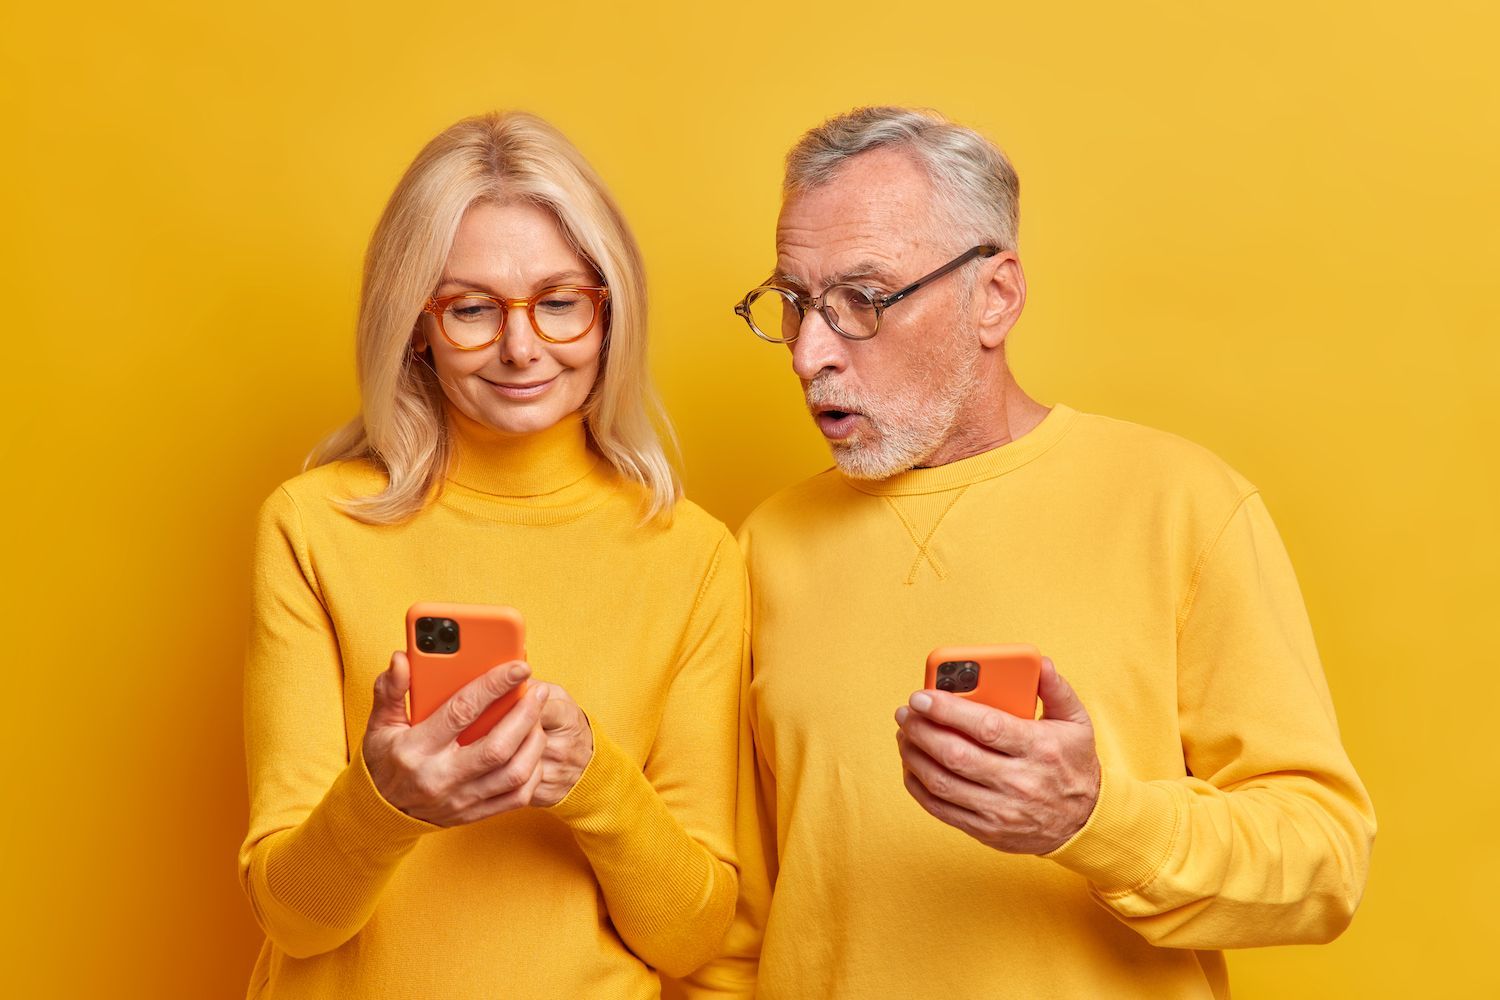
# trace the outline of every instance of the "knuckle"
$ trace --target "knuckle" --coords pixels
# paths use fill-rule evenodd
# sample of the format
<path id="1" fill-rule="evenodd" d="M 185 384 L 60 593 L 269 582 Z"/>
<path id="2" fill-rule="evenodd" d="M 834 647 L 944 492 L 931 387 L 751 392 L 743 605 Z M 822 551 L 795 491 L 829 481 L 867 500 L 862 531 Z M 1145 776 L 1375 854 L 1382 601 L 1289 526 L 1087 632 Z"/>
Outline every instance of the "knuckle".
<path id="1" fill-rule="evenodd" d="M 998 713 L 990 712 L 980 717 L 976 730 L 977 735 L 981 741 L 987 744 L 992 744 L 1000 740 L 1004 731 L 1004 720 Z"/>
<path id="2" fill-rule="evenodd" d="M 436 776 L 426 772 L 419 771 L 412 776 L 411 784 L 413 791 L 422 799 L 428 801 L 436 800 L 441 796 L 442 784 Z"/>
<path id="3" fill-rule="evenodd" d="M 486 740 L 480 747 L 477 756 L 477 761 L 480 766 L 488 770 L 496 768 L 506 764 L 509 759 L 501 745 L 493 740 Z"/>
<path id="4" fill-rule="evenodd" d="M 526 784 L 530 776 L 526 769 L 518 762 L 513 761 L 505 767 L 501 774 L 502 789 L 507 792 L 520 788 Z"/>
<path id="5" fill-rule="evenodd" d="M 960 744 L 954 743 L 947 743 L 939 751 L 938 762 L 946 769 L 950 771 L 960 771 L 969 765 L 971 756 L 968 750 Z"/>
<path id="6" fill-rule="evenodd" d="M 472 703 L 466 695 L 460 693 L 455 695 L 447 701 L 446 720 L 449 726 L 456 729 L 466 728 L 469 723 L 474 719 L 474 713 Z"/>

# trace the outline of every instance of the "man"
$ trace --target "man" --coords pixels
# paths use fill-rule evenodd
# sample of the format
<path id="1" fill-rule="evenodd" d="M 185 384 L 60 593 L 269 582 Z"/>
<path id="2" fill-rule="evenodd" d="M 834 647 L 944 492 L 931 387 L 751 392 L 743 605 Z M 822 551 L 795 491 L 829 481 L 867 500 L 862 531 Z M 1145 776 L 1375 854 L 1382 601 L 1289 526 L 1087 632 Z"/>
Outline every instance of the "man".
<path id="1" fill-rule="evenodd" d="M 1212 454 L 1171 435 L 1029 398 L 1006 365 L 1005 340 L 1023 310 L 1027 289 L 1016 249 L 1017 181 L 1003 155 L 979 134 L 924 111 L 867 107 L 812 129 L 789 154 L 774 275 L 736 308 L 761 338 L 786 344 L 815 422 L 830 443 L 838 466 L 768 499 L 741 531 L 752 583 L 754 676 L 746 704 L 755 743 L 756 794 L 742 811 L 742 909 L 725 958 L 699 975 L 722 990 L 749 992 L 758 943 L 760 997 L 1224 997 L 1228 993 L 1223 948 L 1330 941 L 1348 924 L 1363 889 L 1375 829 L 1372 806 L 1340 743 L 1334 713 L 1292 568 L 1258 492 Z M 1021 718 L 942 691 L 919 691 L 926 654 L 940 644 L 1032 643 L 1045 653 L 1039 719 Z"/>

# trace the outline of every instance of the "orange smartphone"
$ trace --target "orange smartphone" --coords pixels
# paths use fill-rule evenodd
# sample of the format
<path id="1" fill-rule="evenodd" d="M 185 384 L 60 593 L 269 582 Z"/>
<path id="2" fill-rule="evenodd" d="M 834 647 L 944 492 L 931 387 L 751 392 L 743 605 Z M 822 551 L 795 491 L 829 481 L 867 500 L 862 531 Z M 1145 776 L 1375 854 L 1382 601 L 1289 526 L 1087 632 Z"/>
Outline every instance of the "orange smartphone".
<path id="1" fill-rule="evenodd" d="M 1035 718 L 1042 659 L 1040 651 L 1029 643 L 939 647 L 929 654 L 926 664 L 925 688 L 947 691 L 1027 719 Z"/>
<path id="2" fill-rule="evenodd" d="M 406 616 L 407 653 L 411 669 L 411 716 L 413 724 L 424 720 L 444 704 L 456 691 L 494 667 L 513 660 L 525 659 L 524 624 L 521 614 L 513 607 L 421 602 L 412 605 Z M 459 745 L 469 745 L 486 734 L 523 697 L 528 686 L 525 682 L 490 705 L 458 738 Z"/>

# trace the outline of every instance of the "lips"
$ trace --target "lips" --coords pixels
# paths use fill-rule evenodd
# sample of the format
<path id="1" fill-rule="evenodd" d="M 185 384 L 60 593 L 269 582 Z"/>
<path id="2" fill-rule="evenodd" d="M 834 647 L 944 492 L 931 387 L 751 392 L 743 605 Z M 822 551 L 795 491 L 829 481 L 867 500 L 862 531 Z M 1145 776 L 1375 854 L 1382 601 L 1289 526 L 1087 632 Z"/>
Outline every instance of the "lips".
<path id="1" fill-rule="evenodd" d="M 830 440 L 841 440 L 853 434 L 859 420 L 866 419 L 863 414 L 830 406 L 819 406 L 814 412 L 814 419 L 821 432 Z"/>
<path id="2" fill-rule="evenodd" d="M 544 394 L 555 381 L 557 376 L 551 378 L 523 383 L 501 383 L 480 377 L 495 389 L 502 397 L 512 399 L 530 399 Z"/>

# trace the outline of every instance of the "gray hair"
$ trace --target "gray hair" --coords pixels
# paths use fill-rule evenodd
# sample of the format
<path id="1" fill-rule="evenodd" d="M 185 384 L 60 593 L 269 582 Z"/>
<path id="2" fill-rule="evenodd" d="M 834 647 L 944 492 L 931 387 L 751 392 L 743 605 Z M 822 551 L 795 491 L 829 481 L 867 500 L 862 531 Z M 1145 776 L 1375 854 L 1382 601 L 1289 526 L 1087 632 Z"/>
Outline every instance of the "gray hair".
<path id="1" fill-rule="evenodd" d="M 784 200 L 831 181 L 848 159 L 877 148 L 894 148 L 909 152 L 931 181 L 945 222 L 973 243 L 993 243 L 1005 250 L 1017 249 L 1019 214 L 1019 181 L 1014 169 L 1002 151 L 977 131 L 952 122 L 934 110 L 890 106 L 861 107 L 830 119 L 805 133 L 787 155 L 783 194 Z"/>

